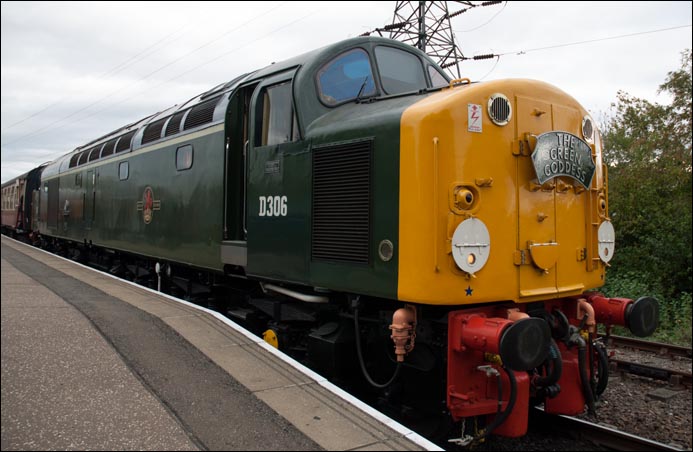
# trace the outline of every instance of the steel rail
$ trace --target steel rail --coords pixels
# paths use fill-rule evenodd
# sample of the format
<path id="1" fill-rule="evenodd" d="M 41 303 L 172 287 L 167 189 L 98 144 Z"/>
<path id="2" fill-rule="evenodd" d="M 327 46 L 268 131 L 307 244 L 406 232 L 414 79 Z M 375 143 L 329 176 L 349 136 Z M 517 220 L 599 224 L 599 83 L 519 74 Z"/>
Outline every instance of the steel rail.
<path id="1" fill-rule="evenodd" d="M 635 348 L 635 349 L 648 351 L 663 355 L 680 356 L 688 358 L 692 358 L 692 348 L 664 343 L 656 342 L 621 336 L 609 335 L 607 346 L 619 346 Z M 608 336 L 600 336 L 604 338 Z"/>
<path id="2" fill-rule="evenodd" d="M 558 430 L 563 431 L 569 434 L 578 434 L 582 439 L 590 441 L 612 450 L 623 451 L 679 451 L 684 450 L 671 445 L 662 443 L 628 433 L 606 426 L 589 422 L 584 420 L 569 416 L 548 414 L 541 408 L 535 407 L 532 413 L 533 417 L 538 418 L 545 427 L 549 425 Z"/>
<path id="3" fill-rule="evenodd" d="M 681 371 L 632 362 L 616 358 L 609 358 L 610 362 L 615 364 L 618 370 L 632 374 L 669 382 L 673 384 L 679 383 L 689 387 L 692 385 L 692 376 L 690 372 Z"/>

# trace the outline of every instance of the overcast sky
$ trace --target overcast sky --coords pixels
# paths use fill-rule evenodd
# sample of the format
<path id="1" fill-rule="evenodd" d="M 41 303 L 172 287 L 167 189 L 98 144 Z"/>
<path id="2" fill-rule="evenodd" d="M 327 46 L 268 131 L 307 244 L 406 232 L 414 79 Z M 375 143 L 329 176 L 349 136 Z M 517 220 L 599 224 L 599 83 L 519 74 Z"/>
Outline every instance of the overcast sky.
<path id="1" fill-rule="evenodd" d="M 302 53 L 391 23 L 396 2 L 185 2 L 98 2 L 1 2 L 2 178 L 3 182 L 113 130 L 188 99 L 234 77 Z M 514 77 L 540 79 L 562 88 L 582 103 L 598 120 L 615 100 L 618 89 L 654 102 L 669 103 L 667 98 L 656 94 L 668 71 L 679 69 L 683 50 L 691 47 L 692 2 L 512 2 L 476 8 L 451 19 L 457 42 L 465 56 L 493 53 L 504 55 L 497 59 L 462 63 L 462 75 L 476 81 Z M 448 2 L 451 13 L 460 7 Z"/>

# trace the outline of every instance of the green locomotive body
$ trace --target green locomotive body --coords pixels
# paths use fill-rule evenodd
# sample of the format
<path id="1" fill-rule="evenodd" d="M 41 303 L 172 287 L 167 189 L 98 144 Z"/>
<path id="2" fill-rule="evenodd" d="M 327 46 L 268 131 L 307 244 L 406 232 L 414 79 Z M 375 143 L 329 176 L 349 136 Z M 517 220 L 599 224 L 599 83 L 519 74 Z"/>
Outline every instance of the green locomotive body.
<path id="1" fill-rule="evenodd" d="M 50 165 L 43 173 L 40 233 L 47 236 L 219 272 L 241 270 L 248 276 L 334 290 L 397 299 L 398 253 L 386 261 L 377 258 L 378 243 L 388 240 L 396 250 L 398 238 L 400 117 L 405 109 L 430 93 L 426 89 L 404 96 L 395 94 L 374 104 L 367 102 L 372 93 L 355 103 L 352 97 L 337 109 L 320 101 L 316 88 L 316 73 L 319 68 L 350 49 L 371 53 L 377 45 L 409 52 L 408 46 L 377 38 L 348 40 L 247 75 L 205 93 L 182 106 L 160 113 L 80 147 Z M 206 104 L 206 124 L 189 127 L 190 110 L 199 109 Z M 191 167 L 180 167 L 180 152 L 190 152 Z M 435 66 L 424 54 L 419 55 L 421 67 Z M 109 145 L 121 151 L 108 153 Z M 433 88 L 429 80 L 423 88 Z"/>

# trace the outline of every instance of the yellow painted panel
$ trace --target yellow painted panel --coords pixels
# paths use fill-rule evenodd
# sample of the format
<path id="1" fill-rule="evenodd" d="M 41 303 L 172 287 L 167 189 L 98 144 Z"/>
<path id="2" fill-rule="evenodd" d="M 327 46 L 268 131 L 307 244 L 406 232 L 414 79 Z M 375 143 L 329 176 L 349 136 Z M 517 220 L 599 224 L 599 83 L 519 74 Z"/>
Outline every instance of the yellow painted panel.
<path id="1" fill-rule="evenodd" d="M 593 197 L 586 191 L 578 193 L 572 188 L 572 180 L 554 180 L 543 186 L 536 185 L 536 174 L 528 152 L 518 156 L 519 140 L 529 140 L 525 146 L 531 146 L 532 136 L 560 128 L 575 133 L 585 112 L 570 96 L 547 84 L 526 80 L 513 80 L 466 85 L 431 95 L 407 109 L 401 118 L 399 262 L 398 295 L 400 299 L 420 303 L 454 305 L 510 300 L 524 302 L 580 293 L 582 289 L 600 285 L 598 272 L 587 272 L 587 263 L 578 249 L 581 243 L 585 243 Z M 482 220 L 490 233 L 490 249 L 487 264 L 472 277 L 460 270 L 451 256 L 452 236 L 460 222 L 472 217 Z M 503 93 L 511 101 L 513 116 L 507 126 L 494 125 L 486 112 L 489 97 L 495 93 Z M 543 262 L 556 261 L 550 268 L 541 269 L 532 263 L 531 244 L 555 244 L 551 251 L 535 250 L 535 257 Z M 471 111 L 482 111 L 480 131 L 476 120 L 470 125 Z M 472 193 L 474 200 L 468 205 L 458 193 Z"/>
<path id="2" fill-rule="evenodd" d="M 518 218 L 519 232 L 518 249 L 529 251 L 529 243 L 556 243 L 555 191 L 550 185 L 539 188 L 531 158 L 531 151 L 525 154 L 517 157 L 518 173 Z M 552 122 L 551 103 L 526 96 L 517 96 L 517 138 L 522 139 L 530 135 L 538 136 L 553 129 Z M 532 264 L 519 267 L 520 298 L 542 294 L 546 295 L 556 293 L 556 265 L 552 265 L 548 268 Z M 559 252 L 560 244 L 554 246 L 554 252 Z M 528 144 L 534 143 L 529 139 Z"/>
<path id="3" fill-rule="evenodd" d="M 582 275 L 587 287 L 596 287 L 603 284 L 603 271 L 585 271 L 591 269 L 586 259 L 582 260 L 578 258 L 580 250 L 585 250 L 591 245 L 588 241 L 587 231 L 591 227 L 590 212 L 595 211 L 598 198 L 594 193 L 586 190 L 582 191 L 578 183 L 567 177 L 559 177 L 557 186 L 563 186 L 563 191 L 557 189 L 556 197 L 557 239 L 562 244 L 562 252 L 559 257 L 558 264 L 558 278 L 557 283 L 559 287 L 568 287 L 574 283 L 575 275 Z M 582 138 L 581 129 L 583 114 L 578 109 L 562 105 L 553 104 L 553 120 L 555 129 L 569 132 Z M 596 179 L 591 186 L 596 188 Z M 596 241 L 596 232 L 592 239 Z M 591 146 L 594 155 L 594 145 Z"/>
<path id="4" fill-rule="evenodd" d="M 496 127 L 484 113 L 481 133 L 468 132 L 468 104 L 480 105 L 485 112 L 488 97 L 499 88 L 490 84 L 460 87 L 434 95 L 410 107 L 403 115 L 401 126 L 400 187 L 400 228 L 399 297 L 406 300 L 442 304 L 476 303 L 501 299 L 509 293 L 517 293 L 517 281 L 513 258 L 516 242 L 513 225 L 517 221 L 514 190 L 516 172 L 512 149 L 514 127 Z M 473 187 L 477 197 L 471 210 L 463 211 L 484 221 L 492 238 L 489 260 L 484 268 L 472 278 L 457 268 L 451 254 L 451 239 L 456 227 L 467 217 L 451 208 L 454 188 L 464 186 Z"/>

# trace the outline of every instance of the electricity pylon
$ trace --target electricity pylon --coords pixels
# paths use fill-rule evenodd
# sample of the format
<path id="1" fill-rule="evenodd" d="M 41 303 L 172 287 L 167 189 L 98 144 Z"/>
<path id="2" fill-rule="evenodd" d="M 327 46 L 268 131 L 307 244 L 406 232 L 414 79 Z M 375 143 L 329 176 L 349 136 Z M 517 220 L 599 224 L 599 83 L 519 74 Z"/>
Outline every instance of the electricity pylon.
<path id="1" fill-rule="evenodd" d="M 449 19 L 476 7 L 502 3 L 501 1 L 488 1 L 482 2 L 460 1 L 397 1 L 392 24 L 375 30 L 382 36 L 383 31 L 390 32 L 389 37 L 411 45 L 420 49 L 433 58 L 441 67 L 450 71 L 453 76 L 460 78 L 459 61 L 466 59 L 456 43 Z M 448 3 L 462 8 L 452 13 L 449 13 Z"/>

